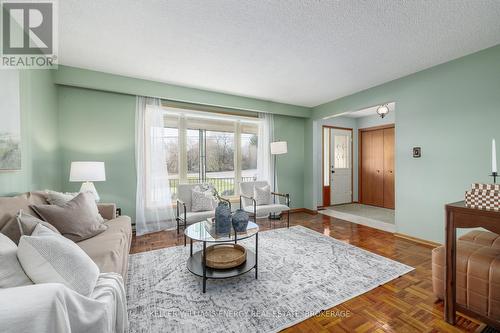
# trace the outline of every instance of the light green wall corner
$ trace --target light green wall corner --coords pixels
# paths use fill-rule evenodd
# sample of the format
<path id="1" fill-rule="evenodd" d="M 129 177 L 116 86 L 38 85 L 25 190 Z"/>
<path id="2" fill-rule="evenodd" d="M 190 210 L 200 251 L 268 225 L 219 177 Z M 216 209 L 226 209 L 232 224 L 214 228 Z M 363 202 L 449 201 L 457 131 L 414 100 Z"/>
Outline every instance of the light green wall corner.
<path id="1" fill-rule="evenodd" d="M 304 194 L 303 187 L 304 171 L 303 167 L 304 153 L 304 125 L 307 120 L 302 118 L 282 116 L 274 116 L 274 135 L 276 140 L 280 140 L 287 141 L 288 149 L 288 154 L 277 156 L 278 190 L 283 193 L 290 193 L 291 201 L 291 207 L 296 208 L 304 208 Z"/>
<path id="2" fill-rule="evenodd" d="M 68 87 L 59 87 L 59 121 L 60 127 L 59 136 L 61 147 L 63 190 L 68 191 L 78 191 L 81 184 L 69 182 L 70 161 L 104 161 L 106 169 L 106 181 L 94 183 L 101 197 L 101 202 L 109 202 L 116 203 L 122 209 L 122 213 L 134 218 L 135 212 L 136 179 L 135 168 L 135 96 Z"/>
<path id="3" fill-rule="evenodd" d="M 21 70 L 20 75 L 20 92 L 22 155 L 22 170 L 18 171 L 0 172 L 0 195 L 10 195 L 33 190 L 54 189 L 60 189 L 58 138 L 57 91 L 56 87 L 53 83 L 52 70 Z"/>
<path id="4" fill-rule="evenodd" d="M 425 239 L 440 242 L 444 241 L 444 207 L 446 203 L 463 200 L 465 190 L 469 188 L 472 182 L 491 182 L 490 174 L 491 156 L 491 138 L 500 138 L 500 45 L 479 52 L 340 99 L 317 107 L 313 110 L 313 119 L 319 119 L 328 115 L 357 110 L 389 101 L 396 101 L 396 223 L 398 232 Z M 422 146 L 422 159 L 413 159 L 410 153 L 413 146 Z M 312 172 L 311 163 L 306 163 L 306 179 L 310 179 Z M 312 194 L 311 183 L 306 182 L 306 196 Z M 312 150 L 312 141 L 306 140 L 306 152 Z M 308 123 L 307 137 L 313 126 Z"/>

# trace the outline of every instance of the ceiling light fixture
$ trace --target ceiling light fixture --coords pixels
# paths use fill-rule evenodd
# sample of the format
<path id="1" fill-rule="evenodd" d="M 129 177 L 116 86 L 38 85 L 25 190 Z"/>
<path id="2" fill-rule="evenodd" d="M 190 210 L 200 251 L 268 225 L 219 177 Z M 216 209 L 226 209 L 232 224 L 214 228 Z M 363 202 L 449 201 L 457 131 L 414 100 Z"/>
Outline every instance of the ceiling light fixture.
<path id="1" fill-rule="evenodd" d="M 376 111 L 378 115 L 382 118 L 384 118 L 389 112 L 389 108 L 388 104 L 384 104 L 384 105 L 379 106 Z"/>

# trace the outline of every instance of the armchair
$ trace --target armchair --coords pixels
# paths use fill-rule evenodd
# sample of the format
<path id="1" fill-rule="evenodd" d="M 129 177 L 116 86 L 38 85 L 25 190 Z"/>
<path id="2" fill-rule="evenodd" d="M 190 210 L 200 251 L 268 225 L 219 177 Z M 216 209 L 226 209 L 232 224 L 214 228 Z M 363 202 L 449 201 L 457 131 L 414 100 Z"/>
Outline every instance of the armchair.
<path id="1" fill-rule="evenodd" d="M 181 227 L 186 228 L 188 224 L 191 224 L 203 221 L 207 219 L 215 216 L 215 209 L 204 211 L 192 212 L 192 190 L 197 186 L 203 187 L 199 182 L 194 184 L 178 184 L 177 187 L 177 197 L 178 195 L 176 211 L 177 233 L 179 233 Z M 223 198 L 218 197 L 220 200 L 228 203 L 231 208 L 231 205 L 229 201 Z M 214 207 L 217 205 L 217 201 L 214 197 Z M 186 237 L 184 236 L 185 245 L 186 243 Z"/>
<path id="2" fill-rule="evenodd" d="M 255 181 L 251 182 L 242 182 L 239 184 L 240 190 L 240 208 L 244 210 L 248 213 L 255 219 L 274 213 L 278 214 L 283 212 L 287 212 L 287 228 L 290 224 L 290 195 L 286 193 L 270 192 L 275 198 L 276 196 L 285 198 L 285 204 L 280 203 L 279 199 L 275 202 L 264 205 L 257 205 L 256 200 L 253 198 L 254 194 L 254 187 L 263 187 L 269 184 L 267 181 Z"/>

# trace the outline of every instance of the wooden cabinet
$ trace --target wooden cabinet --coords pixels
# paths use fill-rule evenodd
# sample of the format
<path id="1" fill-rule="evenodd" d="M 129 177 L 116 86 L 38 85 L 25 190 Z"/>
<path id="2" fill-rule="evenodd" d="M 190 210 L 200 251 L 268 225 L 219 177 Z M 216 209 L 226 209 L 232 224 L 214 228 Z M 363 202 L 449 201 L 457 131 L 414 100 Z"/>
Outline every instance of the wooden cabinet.
<path id="1" fill-rule="evenodd" d="M 394 127 L 365 129 L 359 131 L 360 147 L 360 203 L 394 209 L 395 205 L 394 192 Z"/>
<path id="2" fill-rule="evenodd" d="M 395 193 L 394 186 L 395 188 L 394 175 L 394 151 L 395 147 L 394 142 L 394 127 L 392 128 L 383 129 L 384 147 L 383 151 L 384 171 L 383 180 L 384 182 L 383 207 L 393 209 L 395 208 Z"/>

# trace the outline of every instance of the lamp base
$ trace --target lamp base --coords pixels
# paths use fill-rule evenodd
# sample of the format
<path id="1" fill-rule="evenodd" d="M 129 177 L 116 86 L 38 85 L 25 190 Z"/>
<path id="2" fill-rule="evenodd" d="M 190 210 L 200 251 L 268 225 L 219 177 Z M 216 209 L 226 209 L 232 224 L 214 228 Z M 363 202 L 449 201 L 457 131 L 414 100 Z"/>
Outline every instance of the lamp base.
<path id="1" fill-rule="evenodd" d="M 497 172 L 491 172 L 493 173 L 489 176 L 493 177 L 494 184 L 498 183 L 497 182 L 497 177 L 499 176 Z"/>
<path id="2" fill-rule="evenodd" d="M 88 192 L 92 193 L 94 197 L 96 202 L 100 202 L 100 198 L 94 185 L 93 182 L 85 182 L 81 184 L 80 193 Z"/>

